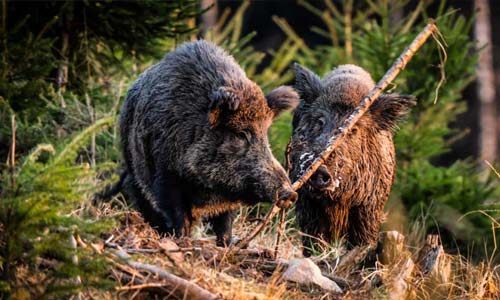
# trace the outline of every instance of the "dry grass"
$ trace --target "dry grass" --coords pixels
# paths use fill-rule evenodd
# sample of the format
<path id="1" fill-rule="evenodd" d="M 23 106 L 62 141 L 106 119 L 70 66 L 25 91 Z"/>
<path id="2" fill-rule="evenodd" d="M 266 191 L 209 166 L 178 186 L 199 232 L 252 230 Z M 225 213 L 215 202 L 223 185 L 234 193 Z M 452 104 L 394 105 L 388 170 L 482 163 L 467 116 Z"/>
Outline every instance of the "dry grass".
<path id="1" fill-rule="evenodd" d="M 405 249 L 394 263 L 385 266 L 380 263 L 351 265 L 339 267 L 340 258 L 347 251 L 337 245 L 328 245 L 313 259 L 325 273 L 343 277 L 350 288 L 344 288 L 344 294 L 330 294 L 316 288 L 300 287 L 281 281 L 282 267 L 270 264 L 271 259 L 262 252 L 240 256 L 230 255 L 223 249 L 215 246 L 214 239 L 209 229 L 200 224 L 196 229 L 191 239 L 173 240 L 159 235 L 144 222 L 138 213 L 126 206 L 119 196 L 110 203 L 99 204 L 99 207 L 89 206 L 83 209 L 96 218 L 116 218 L 119 222 L 117 227 L 105 235 L 99 244 L 82 245 L 86 241 L 80 241 L 79 246 L 91 246 L 95 252 L 107 255 L 109 263 L 109 277 L 117 282 L 116 289 L 105 292 L 89 289 L 80 294 L 80 299 L 182 299 L 174 296 L 169 288 L 164 286 L 160 278 L 135 270 L 124 264 L 112 254 L 113 248 L 128 250 L 133 260 L 154 265 L 170 273 L 186 279 L 213 293 L 221 295 L 222 299 L 241 300 L 270 299 L 391 299 L 395 289 L 403 289 L 404 299 L 500 299 L 500 267 L 485 261 L 477 265 L 473 265 L 462 257 L 443 254 L 437 262 L 437 266 L 428 274 L 422 274 L 417 268 L 413 269 L 408 261 L 416 261 L 418 248 L 405 246 Z M 300 234 L 294 227 L 293 211 L 288 211 L 286 230 L 281 243 L 280 259 L 289 259 L 301 257 Z M 252 219 L 260 208 L 242 208 L 234 227 L 235 234 L 242 238 L 258 220 Z M 248 249 L 274 249 L 277 223 L 258 234 Z M 168 252 L 183 246 L 188 251 L 176 252 Z"/>

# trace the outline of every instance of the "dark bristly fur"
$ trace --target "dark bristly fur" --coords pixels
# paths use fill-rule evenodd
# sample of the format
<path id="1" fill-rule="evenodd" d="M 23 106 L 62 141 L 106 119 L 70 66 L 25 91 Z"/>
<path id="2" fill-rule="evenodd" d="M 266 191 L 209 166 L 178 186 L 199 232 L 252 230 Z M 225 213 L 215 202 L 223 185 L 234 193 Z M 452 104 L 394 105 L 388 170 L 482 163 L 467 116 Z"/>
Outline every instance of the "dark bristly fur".
<path id="1" fill-rule="evenodd" d="M 379 97 L 369 111 L 358 123 L 327 161 L 300 191 L 296 211 L 301 230 L 306 234 L 330 242 L 346 235 L 350 245 L 371 244 L 377 242 L 379 226 L 383 218 L 383 209 L 390 192 L 394 177 L 395 165 L 395 156 L 392 132 L 395 128 L 398 120 L 408 112 L 410 107 L 416 103 L 414 97 L 394 94 L 386 94 Z M 322 79 L 304 67 L 296 64 L 296 81 L 295 86 L 301 98 L 301 103 L 295 112 L 293 122 L 293 133 L 290 156 L 291 166 L 291 178 L 296 179 L 301 169 L 306 168 L 310 159 L 323 151 L 328 140 L 341 121 L 348 117 L 353 110 L 375 85 L 370 75 L 362 68 L 352 65 L 339 66 Z M 304 237 L 304 254 L 309 255 L 308 247 L 315 244 L 311 238 Z"/>
<path id="2" fill-rule="evenodd" d="M 188 235 L 192 221 L 200 217 L 207 217 L 212 224 L 219 245 L 226 244 L 231 237 L 233 212 L 241 203 L 246 204 L 276 200 L 277 195 L 287 195 L 287 199 L 278 200 L 293 200 L 298 196 L 293 191 L 284 170 L 272 155 L 268 142 L 267 131 L 273 119 L 283 111 L 294 108 L 299 102 L 297 93 L 291 88 L 281 87 L 265 96 L 257 85 L 246 77 L 245 73 L 230 55 L 210 42 L 197 41 L 184 44 L 165 56 L 161 62 L 149 68 L 138 78 L 129 91 L 121 112 L 120 127 L 127 174 L 123 187 L 128 197 L 134 201 L 147 219 L 160 231 L 178 236 Z"/>

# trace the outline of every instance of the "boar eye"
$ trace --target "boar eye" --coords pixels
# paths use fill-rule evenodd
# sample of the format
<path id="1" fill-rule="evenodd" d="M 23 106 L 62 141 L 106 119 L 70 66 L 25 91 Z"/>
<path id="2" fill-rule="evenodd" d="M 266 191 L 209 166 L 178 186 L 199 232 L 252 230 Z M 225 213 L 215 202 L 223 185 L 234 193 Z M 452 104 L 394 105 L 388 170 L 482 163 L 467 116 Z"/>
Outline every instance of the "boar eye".
<path id="1" fill-rule="evenodd" d="M 236 132 L 236 137 L 237 136 L 239 140 L 245 141 L 246 143 L 250 143 L 251 141 L 251 133 L 247 131 L 242 131 L 237 133 Z"/>
<path id="2" fill-rule="evenodd" d="M 323 118 L 318 118 L 315 122 L 313 129 L 316 132 L 321 131 L 323 128 L 325 124 L 325 119 Z"/>

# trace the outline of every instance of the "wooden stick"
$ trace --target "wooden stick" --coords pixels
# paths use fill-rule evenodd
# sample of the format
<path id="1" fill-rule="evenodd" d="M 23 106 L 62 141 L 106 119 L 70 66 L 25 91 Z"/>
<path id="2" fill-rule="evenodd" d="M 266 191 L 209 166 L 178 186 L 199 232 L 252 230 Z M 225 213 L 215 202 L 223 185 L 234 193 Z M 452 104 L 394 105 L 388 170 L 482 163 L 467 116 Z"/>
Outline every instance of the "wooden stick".
<path id="1" fill-rule="evenodd" d="M 333 135 L 329 140 L 326 149 L 313 162 L 301 176 L 298 180 L 294 182 L 292 186 L 295 191 L 301 188 L 339 145 L 342 139 L 356 124 L 359 119 L 364 115 L 386 87 L 390 84 L 411 59 L 418 50 L 431 35 L 438 30 L 432 21 L 424 29 L 403 52 L 396 60 L 391 67 L 371 91 L 362 100 L 358 106 L 349 117 L 342 122 L 338 129 L 334 131 Z"/>
<path id="2" fill-rule="evenodd" d="M 174 293 L 181 299 L 206 300 L 211 300 L 220 299 L 220 296 L 212 293 L 202 288 L 198 285 L 168 272 L 156 266 L 149 264 L 133 261 L 129 258 L 131 258 L 124 250 L 115 250 L 114 252 L 118 257 L 122 259 L 131 267 L 135 269 L 148 272 L 156 275 L 164 281 L 172 291 Z"/>
<path id="3" fill-rule="evenodd" d="M 282 209 L 281 212 L 276 241 L 275 247 L 274 258 L 277 259 L 279 254 L 279 247 L 284 229 L 285 225 L 284 225 L 286 217 L 286 213 L 285 209 Z M 290 154 L 292 150 L 292 140 L 290 139 L 286 147 L 285 158 L 285 166 L 288 177 L 290 173 L 291 164 L 290 163 Z"/>
<path id="4" fill-rule="evenodd" d="M 145 282 L 147 283 L 138 284 L 129 286 L 115 287 L 115 290 L 118 291 L 122 291 L 139 290 L 151 288 L 158 288 L 165 287 L 168 285 L 164 283 L 154 282 Z"/>
<path id="5" fill-rule="evenodd" d="M 235 247 L 240 249 L 247 247 L 250 241 L 254 239 L 256 235 L 260 233 L 262 230 L 270 221 L 281 209 L 274 204 L 273 204 L 270 211 L 266 215 L 262 221 L 244 238 L 236 243 Z M 290 161 L 289 157 L 291 150 L 291 141 L 289 141 L 286 148 L 285 159 L 287 174 L 291 173 L 290 172 Z M 275 251 L 274 256 L 277 260 L 279 242 L 280 237 L 277 239 Z"/>
<path id="6" fill-rule="evenodd" d="M 274 252 L 274 258 L 277 259 L 279 254 L 279 247 L 282 235 L 283 234 L 286 214 L 286 209 L 282 208 L 280 212 L 280 220 L 279 222 L 277 234 L 275 247 Z"/>
<path id="7" fill-rule="evenodd" d="M 280 218 L 276 240 L 275 247 L 274 258 L 277 259 L 279 254 L 279 248 L 281 240 L 285 225 L 284 225 L 286 218 L 286 210 L 282 209 L 280 214 Z M 292 148 L 292 140 L 290 139 L 286 147 L 285 158 L 285 166 L 288 177 L 290 173 L 290 155 Z"/>
<path id="8" fill-rule="evenodd" d="M 168 289 L 169 287 L 167 283 L 146 281 L 148 280 L 140 278 L 135 276 L 131 276 L 121 271 L 117 271 L 113 270 L 114 277 L 118 279 L 122 284 L 126 284 L 126 286 L 116 287 L 115 286 L 115 290 L 119 292 L 124 291 L 130 291 L 137 290 L 159 294 L 163 295 L 164 294 L 170 295 L 172 293 Z"/>
<path id="9" fill-rule="evenodd" d="M 188 252 L 201 252 L 203 248 L 199 247 L 181 247 L 174 249 L 162 249 L 140 248 L 123 248 L 119 244 L 111 242 L 105 242 L 105 245 L 110 247 L 113 248 L 120 249 L 126 252 L 131 254 L 138 253 L 144 253 L 148 254 L 155 253 L 167 253 Z"/>
<path id="10" fill-rule="evenodd" d="M 273 204 L 271 208 L 262 221 L 244 238 L 236 243 L 235 247 L 240 249 L 248 246 L 249 242 L 256 237 L 269 222 L 280 210 L 280 208 L 275 204 Z"/>
<path id="11" fill-rule="evenodd" d="M 333 132 L 333 136 L 329 140 L 325 149 L 300 176 L 302 176 L 292 184 L 292 188 L 296 191 L 302 187 L 338 146 L 344 137 L 355 125 L 360 118 L 364 115 L 386 87 L 387 87 L 407 64 L 419 49 L 432 34 L 438 31 L 432 19 L 428 24 L 396 60 L 391 67 L 369 93 L 363 98 L 361 102 L 348 118 L 344 120 L 340 126 Z M 251 240 L 255 237 L 280 210 L 274 203 L 263 221 L 259 224 L 243 239 L 237 243 L 236 247 L 246 247 Z"/>

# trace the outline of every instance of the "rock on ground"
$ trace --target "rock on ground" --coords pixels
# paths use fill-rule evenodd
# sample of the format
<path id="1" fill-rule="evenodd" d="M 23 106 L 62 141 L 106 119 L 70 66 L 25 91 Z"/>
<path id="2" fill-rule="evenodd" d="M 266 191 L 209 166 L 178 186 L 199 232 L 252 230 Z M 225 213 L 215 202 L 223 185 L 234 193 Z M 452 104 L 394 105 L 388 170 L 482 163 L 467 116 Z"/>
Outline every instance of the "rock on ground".
<path id="1" fill-rule="evenodd" d="M 323 289 L 331 292 L 342 293 L 341 288 L 333 281 L 326 277 L 322 275 L 321 271 L 317 265 L 309 258 L 301 258 L 299 259 L 295 259 L 290 261 L 287 269 L 284 273 L 282 279 L 287 281 L 294 282 L 298 284 L 307 286 L 316 285 Z"/>

